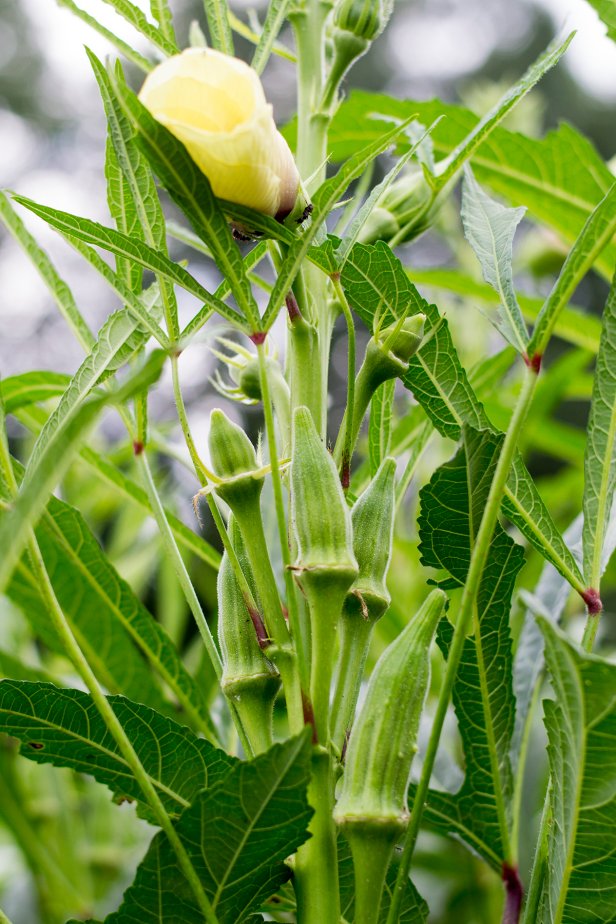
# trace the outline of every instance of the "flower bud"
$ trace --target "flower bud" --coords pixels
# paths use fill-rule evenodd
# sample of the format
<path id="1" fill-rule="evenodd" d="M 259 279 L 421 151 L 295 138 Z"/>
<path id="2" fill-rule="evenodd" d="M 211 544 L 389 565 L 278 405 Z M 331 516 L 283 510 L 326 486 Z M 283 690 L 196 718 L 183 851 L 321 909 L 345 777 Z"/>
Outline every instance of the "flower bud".
<path id="1" fill-rule="evenodd" d="M 378 35 L 381 28 L 381 10 L 379 0 L 339 0 L 334 9 L 333 21 L 336 28 L 370 42 Z"/>
<path id="2" fill-rule="evenodd" d="M 372 211 L 361 230 L 359 240 L 363 243 L 372 243 L 378 240 L 390 241 L 394 239 L 397 244 L 409 241 L 417 237 L 428 228 L 438 208 L 433 191 L 421 170 L 415 170 L 391 184 L 379 201 L 378 206 Z"/>
<path id="3" fill-rule="evenodd" d="M 302 585 L 322 580 L 324 585 L 338 582 L 348 588 L 357 574 L 358 566 L 353 550 L 351 517 L 344 496 L 334 461 L 317 433 L 309 410 L 303 406 L 295 410 L 293 426 L 293 446 L 291 471 L 292 519 L 298 550 L 296 566 Z"/>
<path id="4" fill-rule="evenodd" d="M 364 361 L 358 375 L 357 392 L 366 387 L 369 391 L 368 401 L 382 383 L 390 379 L 403 376 L 407 372 L 410 359 L 420 346 L 424 331 L 425 315 L 420 313 L 405 319 L 402 325 L 397 322 L 378 332 L 368 342 Z"/>
<path id="5" fill-rule="evenodd" d="M 220 409 L 213 409 L 210 418 L 209 445 L 213 471 L 222 481 L 215 486 L 216 493 L 235 511 L 238 506 L 257 503 L 263 486 L 264 474 L 263 469 L 259 467 L 254 447 L 240 426 L 234 424 Z"/>
<path id="6" fill-rule="evenodd" d="M 406 796 L 412 760 L 417 749 L 416 740 L 430 676 L 429 648 L 447 599 L 443 590 L 437 589 L 431 593 L 418 613 L 382 654 L 371 676 L 363 708 L 350 736 L 341 794 L 334 814 L 339 824 L 369 828 L 374 825 L 399 830 L 406 822 Z"/>
<path id="7" fill-rule="evenodd" d="M 271 104 L 267 104 L 259 75 L 243 61 L 209 48 L 191 48 L 165 60 L 148 75 L 139 94 L 141 101 L 156 119 L 184 144 L 195 163 L 208 178 L 216 196 L 282 219 L 295 210 L 300 190 L 300 178 L 290 149 L 274 123 Z"/>
<path id="8" fill-rule="evenodd" d="M 390 457 L 383 461 L 373 480 L 352 508 L 353 547 L 359 566 L 359 573 L 349 589 L 344 609 L 349 616 L 358 615 L 373 622 L 379 619 L 388 607 L 391 599 L 386 583 L 387 572 L 391 561 L 395 506 L 395 460 Z"/>

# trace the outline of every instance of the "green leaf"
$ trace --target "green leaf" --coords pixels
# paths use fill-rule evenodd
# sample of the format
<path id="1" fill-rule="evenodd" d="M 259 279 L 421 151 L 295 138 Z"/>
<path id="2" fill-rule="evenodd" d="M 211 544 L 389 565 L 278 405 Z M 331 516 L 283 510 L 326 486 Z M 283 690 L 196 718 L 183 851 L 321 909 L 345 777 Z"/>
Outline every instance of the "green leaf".
<path id="1" fill-rule="evenodd" d="M 555 41 L 550 44 L 545 51 L 531 66 L 519 81 L 504 94 L 488 113 L 484 115 L 465 138 L 454 150 L 444 165 L 437 165 L 438 186 L 442 188 L 474 153 L 481 144 L 516 105 L 560 59 L 567 49 L 575 34 L 571 32 L 563 42 Z"/>
<path id="2" fill-rule="evenodd" d="M 135 262 L 157 274 L 179 285 L 197 298 L 206 303 L 210 313 L 216 311 L 236 325 L 241 324 L 243 320 L 239 314 L 209 293 L 190 273 L 181 266 L 173 262 L 161 252 L 154 249 L 139 239 L 104 226 L 94 221 L 39 204 L 20 196 L 15 196 L 16 200 L 65 236 L 102 248 L 130 261 Z"/>
<path id="3" fill-rule="evenodd" d="M 334 176 L 324 182 L 314 194 L 310 225 L 289 249 L 281 267 L 262 320 L 263 329 L 268 330 L 272 325 L 304 259 L 307 255 L 311 245 L 333 207 L 352 181 L 362 174 L 368 165 L 391 146 L 412 120 L 412 116 L 395 128 L 382 134 L 372 143 L 351 157 Z"/>
<path id="4" fill-rule="evenodd" d="M 472 164 L 477 179 L 515 206 L 524 206 L 535 220 L 551 228 L 568 244 L 575 240 L 588 217 L 612 184 L 614 179 L 609 169 L 590 142 L 569 125 L 564 123 L 541 139 L 532 139 L 496 126 L 473 153 Z M 435 100 L 424 102 L 405 100 L 354 90 L 341 105 L 333 119 L 329 135 L 331 155 L 335 161 L 342 161 L 379 135 L 384 127 L 415 113 L 421 122 L 428 125 L 440 116 L 444 116 L 431 133 L 435 154 L 444 159 L 478 126 L 479 119 L 467 109 Z M 616 257 L 616 246 L 612 242 L 596 260 L 596 268 L 611 280 Z"/>
<path id="5" fill-rule="evenodd" d="M 476 429 L 498 432 L 490 422 L 481 403 L 475 394 L 457 355 L 446 320 L 440 317 L 435 306 L 426 306 L 427 322 L 424 342 L 409 364 L 409 370 L 402 381 L 422 406 L 441 435 L 458 440 L 464 423 Z M 504 511 L 529 542 L 562 573 L 577 591 L 584 591 L 584 582 L 578 566 L 541 498 L 519 452 L 514 459 L 505 491 Z"/>
<path id="6" fill-rule="evenodd" d="M 102 1 L 113 7 L 117 13 L 129 23 L 149 41 L 166 55 L 172 55 L 177 54 L 179 50 L 175 42 L 164 35 L 162 31 L 151 24 L 141 10 L 130 0 L 104 0 Z"/>
<path id="7" fill-rule="evenodd" d="M 58 405 L 43 428 L 35 444 L 28 464 L 28 468 L 36 466 L 41 455 L 47 448 L 48 443 L 58 438 L 92 393 L 95 387 L 115 372 L 139 349 L 144 346 L 148 339 L 148 335 L 140 329 L 138 321 L 124 308 L 110 315 L 99 332 L 98 338 L 91 351 L 72 378 Z M 153 287 L 148 295 L 150 305 L 154 307 L 158 297 L 158 289 Z"/>
<path id="8" fill-rule="evenodd" d="M 513 781 L 509 754 L 515 716 L 515 703 L 512 686 L 513 651 L 509 625 L 509 614 L 516 577 L 523 564 L 523 552 L 497 523 L 477 596 L 477 610 L 474 637 L 466 639 L 453 691 L 453 698 L 465 757 L 465 779 L 457 794 L 430 793 L 423 819 L 431 828 L 444 834 L 455 833 L 500 871 L 502 862 L 510 857 L 509 830 Z M 464 586 L 475 537 L 480 523 L 504 437 L 464 427 L 462 447 L 451 461 L 440 467 L 420 493 L 421 509 L 419 527 L 421 562 L 427 566 L 445 570 L 449 577 L 443 586 Z M 445 619 L 439 628 L 438 642 L 446 656 L 453 636 L 453 627 Z"/>
<path id="9" fill-rule="evenodd" d="M 392 379 L 384 383 L 376 390 L 371 401 L 368 439 L 369 447 L 369 459 L 371 476 L 375 475 L 381 463 L 390 452 L 393 405 L 395 388 L 395 380 Z"/>
<path id="10" fill-rule="evenodd" d="M 400 261 L 387 244 L 380 241 L 375 244 L 366 245 L 361 243 L 354 244 L 344 265 L 341 277 L 341 281 L 350 304 L 364 322 L 369 330 L 373 332 L 377 318 L 379 327 L 386 327 L 401 316 L 407 314 L 425 313 L 427 304 L 410 280 Z"/>
<path id="11" fill-rule="evenodd" d="M 154 382 L 160 375 L 165 355 L 158 351 L 148 361 L 144 367 L 131 377 L 115 392 L 111 392 L 82 404 L 75 413 L 68 417 L 62 427 L 47 432 L 45 439 L 41 443 L 42 433 L 37 442 L 38 450 L 35 458 L 31 457 L 18 495 L 0 526 L 0 547 L 5 551 L 0 563 L 0 592 L 4 589 L 20 556 L 31 529 L 36 523 L 52 491 L 67 471 L 79 447 L 93 427 L 100 413 L 107 404 L 114 401 L 122 402 Z"/>
<path id="12" fill-rule="evenodd" d="M 138 240 L 142 239 L 142 230 L 130 192 L 121 169 L 113 146 L 108 127 L 105 162 L 105 174 L 107 186 L 107 199 L 110 213 L 119 232 L 128 237 L 135 236 Z M 142 290 L 143 271 L 141 265 L 133 260 L 121 254 L 116 254 L 116 271 L 126 284 L 133 292 L 138 293 Z"/>
<path id="13" fill-rule="evenodd" d="M 610 38 L 616 42 L 616 3 L 612 0 L 586 0 L 596 11 L 601 19 L 607 27 L 607 33 Z"/>
<path id="14" fill-rule="evenodd" d="M 35 532 L 43 560 L 60 606 L 88 652 L 90 662 L 108 689 L 143 700 L 152 682 L 146 669 L 146 661 L 173 694 L 193 725 L 211 735 L 208 704 L 200 689 L 184 666 L 171 640 L 112 565 L 81 515 L 76 509 L 52 497 Z M 48 620 L 45 603 L 39 592 L 26 557 L 7 590 L 7 595 L 22 608 L 42 636 L 57 650 L 63 650 Z M 158 696 L 150 705 L 160 706 L 162 700 Z"/>
<path id="15" fill-rule="evenodd" d="M 176 824 L 176 832 L 189 854 L 220 924 L 241 924 L 291 876 L 291 869 L 283 862 L 308 838 L 306 829 L 312 813 L 306 795 L 310 772 L 310 738 L 306 731 L 249 762 L 236 764 L 218 784 L 198 794 Z M 163 833 L 155 837 L 119 910 L 105 918 L 105 924 L 192 924 L 201 918 L 189 887 L 177 865 L 176 856 Z"/>
<path id="16" fill-rule="evenodd" d="M 457 294 L 475 303 L 479 301 L 491 305 L 496 303 L 494 290 L 488 285 L 466 275 L 458 270 L 440 269 L 415 269 L 409 271 L 409 276 L 416 285 Z M 601 326 L 599 319 L 580 308 L 568 305 L 559 315 L 554 328 L 555 335 L 572 344 L 595 353 L 598 351 Z M 535 321 L 545 300 L 518 292 L 516 296 L 525 319 L 529 321 Z"/>
<path id="17" fill-rule="evenodd" d="M 114 46 L 123 55 L 140 69 L 147 73 L 153 69 L 154 63 L 139 53 L 126 42 L 104 26 L 94 17 L 76 5 L 73 0 L 56 0 L 58 5 L 67 9 L 75 16 L 80 19 L 96 31 Z"/>
<path id="18" fill-rule="evenodd" d="M 539 314 L 528 348 L 528 352 L 530 356 L 536 353 L 541 356 L 545 350 L 560 313 L 567 304 L 581 281 L 600 255 L 611 242 L 616 232 L 616 182 L 614 182 L 604 197 L 590 215 L 571 249 L 555 283 Z"/>
<path id="19" fill-rule="evenodd" d="M 229 19 L 229 9 L 227 0 L 204 0 L 204 7 L 205 11 L 212 44 L 218 50 L 230 55 L 234 55 L 233 39 Z"/>
<path id="20" fill-rule="evenodd" d="M 253 329 L 257 329 L 259 314 L 237 244 L 233 239 L 226 220 L 206 177 L 193 162 L 185 148 L 166 128 L 156 121 L 122 80 L 118 85 L 119 99 L 137 132 L 137 142 L 152 167 L 176 204 L 184 213 L 191 223 L 195 231 L 207 244 L 220 271 L 228 280 L 240 310 Z"/>
<path id="21" fill-rule="evenodd" d="M 262 31 L 252 59 L 251 65 L 258 74 L 262 73 L 269 58 L 274 44 L 287 15 L 291 0 L 270 0 Z"/>
<path id="22" fill-rule="evenodd" d="M 160 31 L 168 41 L 174 45 L 177 45 L 173 25 L 173 21 L 167 0 L 150 0 L 150 6 L 152 15 L 158 23 Z"/>
<path id="23" fill-rule="evenodd" d="M 601 339 L 595 373 L 584 464 L 584 496 L 583 501 L 584 521 L 583 538 L 584 560 L 584 575 L 590 587 L 599 590 L 603 553 L 608 519 L 612 508 L 616 483 L 616 276 L 608 297 L 603 316 Z"/>
<path id="24" fill-rule="evenodd" d="M 512 258 L 513 239 L 515 231 L 525 212 L 524 208 L 508 209 L 490 198 L 480 187 L 469 168 L 465 168 L 461 213 L 465 234 L 481 265 L 484 278 L 499 294 L 500 303 L 496 318 L 493 322 L 508 342 L 521 354 L 525 355 L 529 337 L 515 293 L 513 281 Z"/>
<path id="25" fill-rule="evenodd" d="M 92 776 L 111 790 L 116 801 L 135 800 L 139 802 L 139 815 L 152 821 L 150 809 L 142 800 L 142 792 L 114 739 L 108 730 L 89 694 L 75 689 L 61 689 L 51 684 L 4 680 L 0 684 L 0 729 L 22 742 L 21 754 L 36 763 L 50 763 L 58 767 L 67 767 Z M 192 802 L 199 791 L 224 779 L 238 761 L 188 729 L 144 705 L 119 696 L 109 696 L 108 700 L 120 722 L 129 735 L 133 746 L 166 810 L 172 817 L 180 815 Z"/>
<path id="26" fill-rule="evenodd" d="M 6 195 L 0 190 L 0 217 L 9 231 L 14 237 L 29 257 L 43 280 L 63 316 L 82 344 L 88 350 L 94 342 L 94 337 L 89 327 L 78 309 L 73 295 L 67 284 L 63 281 L 45 251 L 41 249 L 36 241 L 26 228 L 21 219 L 16 213 Z"/>
<path id="27" fill-rule="evenodd" d="M 65 374 L 46 371 L 34 371 L 10 377 L 0 380 L 0 395 L 6 413 L 12 413 L 25 406 L 62 395 L 70 382 L 70 376 Z"/>
<path id="28" fill-rule="evenodd" d="M 548 841 L 548 852 L 538 913 L 525 924 L 560 924 L 565 922 L 598 921 L 607 923 L 616 921 L 616 880 L 614 874 L 614 856 L 616 852 L 616 667 L 600 658 L 583 654 L 545 619 L 539 622 L 545 639 L 546 658 L 556 699 L 544 702 L 545 723 L 548 735 L 548 756 L 553 783 L 549 795 L 552 818 Z"/>

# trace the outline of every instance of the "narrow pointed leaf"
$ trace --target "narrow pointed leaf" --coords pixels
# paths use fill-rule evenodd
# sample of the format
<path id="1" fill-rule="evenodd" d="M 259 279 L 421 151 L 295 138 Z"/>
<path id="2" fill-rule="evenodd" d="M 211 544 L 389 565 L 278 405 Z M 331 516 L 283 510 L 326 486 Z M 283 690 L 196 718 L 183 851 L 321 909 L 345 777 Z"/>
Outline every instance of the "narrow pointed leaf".
<path id="1" fill-rule="evenodd" d="M 158 23 L 160 31 L 168 41 L 174 45 L 177 44 L 174 31 L 172 14 L 169 7 L 168 0 L 150 0 L 150 6 L 152 15 Z"/>
<path id="2" fill-rule="evenodd" d="M 135 262 L 177 284 L 208 305 L 212 312 L 216 311 L 224 316 L 231 315 L 237 322 L 242 322 L 240 316 L 210 293 L 184 268 L 137 238 L 125 234 L 86 218 L 41 205 L 23 197 L 16 196 L 15 199 L 64 235 L 104 249 L 125 259 Z"/>
<path id="3" fill-rule="evenodd" d="M 227 0 L 204 0 L 204 5 L 208 26 L 213 47 L 226 54 L 233 55 L 234 51 L 233 40 L 229 18 L 229 8 Z"/>
<path id="4" fill-rule="evenodd" d="M 517 301 L 513 282 L 512 259 L 512 248 L 515 231 L 524 214 L 524 208 L 510 209 L 491 199 L 481 188 L 474 178 L 471 170 L 466 167 L 463 186 L 461 215 L 466 236 L 480 262 L 484 278 L 498 293 L 500 302 L 495 325 L 511 345 L 524 356 L 529 338 L 520 307 Z"/>
<path id="5" fill-rule="evenodd" d="M 270 0 L 259 41 L 254 53 L 251 64 L 258 74 L 262 73 L 270 56 L 272 49 L 287 15 L 291 0 Z"/>
<path id="6" fill-rule="evenodd" d="M 126 59 L 130 61 L 143 71 L 147 73 L 153 69 L 154 63 L 134 49 L 132 46 L 104 26 L 93 16 L 79 7 L 73 0 L 56 0 L 58 5 L 68 10 L 76 17 L 84 22 L 113 45 Z"/>
<path id="7" fill-rule="evenodd" d="M 155 46 L 166 55 L 175 55 L 179 50 L 175 42 L 164 35 L 162 31 L 150 23 L 144 13 L 130 0 L 102 0 L 114 8 L 114 10 Z"/>
<path id="8" fill-rule="evenodd" d="M 65 391 L 70 382 L 70 377 L 66 374 L 47 371 L 34 371 L 0 379 L 0 394 L 4 407 L 5 413 L 9 414 L 31 404 L 61 396 Z"/>
<path id="9" fill-rule="evenodd" d="M 249 762 L 236 764 L 218 784 L 199 793 L 176 824 L 176 831 L 197 871 L 220 924 L 243 924 L 291 876 L 291 870 L 284 862 L 307 838 L 307 826 L 312 814 L 306 795 L 310 772 L 310 740 L 302 733 Z M 119 910 L 105 918 L 105 924 L 132 924 L 137 920 L 142 924 L 194 924 L 201 916 L 167 839 L 161 832 L 155 837 Z"/>
<path id="10" fill-rule="evenodd" d="M 94 343 L 94 336 L 77 307 L 74 297 L 69 287 L 59 275 L 55 267 L 44 250 L 40 247 L 34 238 L 26 228 L 21 219 L 14 210 L 7 196 L 0 190 L 0 217 L 9 231 L 14 237 L 29 257 L 50 292 L 60 311 L 83 345 L 88 348 Z"/>
<path id="11" fill-rule="evenodd" d="M 61 429 L 48 433 L 44 442 L 40 447 L 34 463 L 30 459 L 18 496 L 0 525 L 0 547 L 4 552 L 0 565 L 0 593 L 4 589 L 20 557 L 30 531 L 36 524 L 51 493 L 67 471 L 76 453 L 106 405 L 113 401 L 123 401 L 152 384 L 161 374 L 164 355 L 162 351 L 151 357 L 143 368 L 123 384 L 115 393 L 111 392 L 82 404 Z"/>
<path id="12" fill-rule="evenodd" d="M 21 754 L 36 763 L 50 763 L 57 767 L 67 767 L 92 776 L 111 790 L 116 801 L 135 800 L 139 802 L 139 814 L 151 821 L 150 809 L 142 800 L 142 792 L 114 739 L 108 730 L 89 694 L 75 689 L 62 689 L 48 683 L 5 680 L 0 682 L 0 730 L 22 741 Z M 166 809 L 172 817 L 180 815 L 203 788 L 214 785 L 225 777 L 236 764 L 236 760 L 186 728 L 146 706 L 121 696 L 109 696 L 108 700 L 120 722 L 130 736 L 132 744 Z"/>
<path id="13" fill-rule="evenodd" d="M 616 276 L 604 309 L 601 338 L 595 373 L 584 464 L 584 496 L 583 500 L 584 520 L 583 538 L 584 560 L 584 575 L 590 587 L 598 591 L 607 525 L 614 498 L 614 490 L 616 483 Z"/>
<path id="14" fill-rule="evenodd" d="M 393 405 L 395 386 L 395 380 L 390 380 L 379 387 L 374 394 L 370 406 L 370 415 L 368 441 L 369 447 L 369 459 L 371 475 L 375 475 L 381 463 L 390 451 Z"/>

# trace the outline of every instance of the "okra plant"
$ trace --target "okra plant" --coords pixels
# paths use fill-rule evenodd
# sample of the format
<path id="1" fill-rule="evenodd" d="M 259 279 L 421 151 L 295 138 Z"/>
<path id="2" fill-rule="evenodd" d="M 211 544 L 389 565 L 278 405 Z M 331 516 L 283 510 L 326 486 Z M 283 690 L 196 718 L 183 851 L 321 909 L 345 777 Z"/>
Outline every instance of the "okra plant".
<path id="1" fill-rule="evenodd" d="M 2 379 L 0 430 L 0 613 L 7 627 L 0 642 L 0 818 L 31 871 L 36 902 L 24 916 L 5 882 L 0 920 L 59 922 L 376 924 L 447 921 L 549 924 L 616 921 L 616 670 L 602 626 L 602 579 L 616 542 L 616 290 L 612 284 L 600 320 L 575 306 L 577 288 L 591 272 L 610 283 L 616 251 L 616 183 L 592 145 L 567 124 L 540 140 L 507 130 L 503 120 L 565 53 L 573 36 L 555 41 L 482 118 L 457 106 L 347 90 L 348 73 L 389 25 L 394 0 L 271 0 L 262 23 L 240 20 L 224 0 L 207 0 L 185 43 L 178 34 L 173 1 L 151 0 L 149 14 L 129 0 L 106 0 L 140 36 L 138 51 L 70 0 L 58 0 L 111 43 L 106 61 L 88 53 L 108 130 L 104 161 L 110 219 L 104 224 L 27 198 L 28 186 L 0 193 L 0 217 L 42 277 L 85 357 L 71 377 L 40 369 Z M 27 225 L 30 212 L 56 230 L 111 287 L 119 304 L 97 333 Z M 542 296 L 520 295 L 513 269 L 514 234 L 525 213 L 527 239 L 542 247 L 532 223 L 558 239 L 559 264 Z M 280 130 L 260 82 L 275 55 L 297 76 L 297 115 Z M 416 269 L 412 245 L 426 231 L 449 240 L 456 268 Z M 206 443 L 193 436 L 186 385 L 208 389 L 216 398 Z M 143 548 L 152 585 L 123 577 L 117 539 L 125 530 L 127 546 Z M 551 413 L 565 398 L 590 400 L 587 440 Z M 331 402 L 332 343 L 346 351 L 343 410 Z M 549 481 L 533 478 L 530 448 L 553 454 L 562 465 Z M 174 397 L 172 422 L 149 399 L 163 374 Z M 108 407 L 123 428 L 116 440 L 98 424 Z M 188 353 L 201 355 L 199 382 L 182 371 Z M 43 823 L 35 793 L 52 808 Z"/>

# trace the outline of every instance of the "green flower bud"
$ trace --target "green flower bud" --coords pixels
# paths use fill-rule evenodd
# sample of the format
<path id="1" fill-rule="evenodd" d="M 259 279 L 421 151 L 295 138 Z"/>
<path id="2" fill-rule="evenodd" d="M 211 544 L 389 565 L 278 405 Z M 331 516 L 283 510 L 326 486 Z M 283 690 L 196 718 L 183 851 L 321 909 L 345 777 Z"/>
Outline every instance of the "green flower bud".
<path id="1" fill-rule="evenodd" d="M 267 644 L 261 614 L 252 612 L 241 592 L 226 551 L 222 559 L 217 581 L 218 613 L 218 634 L 223 664 L 221 686 L 226 696 L 232 700 L 253 745 L 257 751 L 267 750 L 271 743 L 272 718 L 274 702 L 280 685 L 280 681 L 277 671 L 264 655 L 261 645 Z M 235 519 L 231 518 L 229 526 L 230 538 L 243 572 L 255 597 L 254 582 L 247 557 Z"/>
<path id="2" fill-rule="evenodd" d="M 399 321 L 378 332 L 368 342 L 364 359 L 357 378 L 355 394 L 354 415 L 354 423 L 359 428 L 374 393 L 379 386 L 387 380 L 403 376 L 408 370 L 409 361 L 421 344 L 424 329 L 425 315 L 419 313 L 406 318 L 401 326 Z"/>
<path id="3" fill-rule="evenodd" d="M 353 550 L 351 517 L 344 496 L 334 461 L 317 433 L 309 410 L 304 407 L 296 408 L 294 417 L 291 477 L 292 502 L 291 515 L 297 543 L 298 554 L 295 566 L 303 586 L 316 579 L 324 584 L 340 582 L 348 587 L 358 573 L 358 567 Z"/>
<path id="4" fill-rule="evenodd" d="M 216 493 L 234 510 L 237 506 L 258 500 L 263 486 L 264 472 L 258 463 L 254 447 L 240 426 L 234 424 L 219 408 L 211 412 L 210 422 L 209 445 L 213 471 L 223 481 L 215 486 Z"/>
<path id="5" fill-rule="evenodd" d="M 361 229 L 359 240 L 363 243 L 372 243 L 378 240 L 390 241 L 395 240 L 396 244 L 407 242 L 417 237 L 428 228 L 439 207 L 434 199 L 434 193 L 424 175 L 423 170 L 415 170 L 391 184 Z"/>
<path id="6" fill-rule="evenodd" d="M 397 833 L 406 821 L 406 796 L 412 760 L 417 749 L 416 739 L 430 676 L 429 648 L 447 598 L 442 590 L 436 589 L 429 596 L 415 617 L 385 651 L 377 663 L 370 680 L 363 708 L 350 736 L 341 794 L 335 812 L 336 821 L 344 827 L 353 826 L 366 829 L 373 827 L 388 828 Z"/>
<path id="7" fill-rule="evenodd" d="M 379 33 L 381 28 L 381 9 L 379 0 L 341 0 L 335 5 L 333 17 L 334 26 L 339 30 L 349 33 L 368 42 L 372 41 Z"/>

